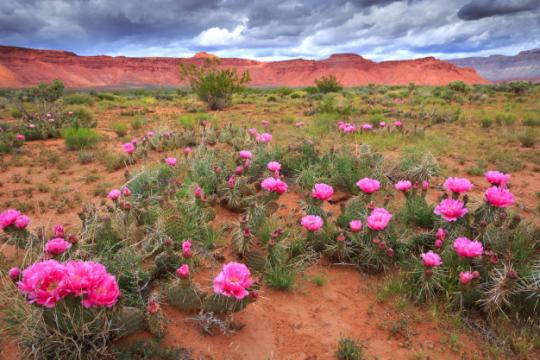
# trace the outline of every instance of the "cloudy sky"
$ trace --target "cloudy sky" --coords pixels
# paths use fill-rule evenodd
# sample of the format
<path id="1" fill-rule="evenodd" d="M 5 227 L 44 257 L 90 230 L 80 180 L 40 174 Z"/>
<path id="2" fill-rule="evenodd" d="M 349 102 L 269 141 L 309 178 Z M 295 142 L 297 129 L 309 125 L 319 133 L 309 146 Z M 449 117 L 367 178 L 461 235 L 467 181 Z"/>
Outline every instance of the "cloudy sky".
<path id="1" fill-rule="evenodd" d="M 84 55 L 168 56 L 177 57 L 190 56 L 201 50 L 214 53 L 222 57 L 242 57 L 270 60 L 294 58 L 325 58 L 333 53 L 354 52 L 374 60 L 397 59 L 431 56 L 446 58 L 496 54 L 514 54 L 522 50 L 540 47 L 540 0 L 358 0 L 354 1 L 338 0 L 138 0 L 0 0 L 0 44 L 37 48 L 69 50 Z"/>

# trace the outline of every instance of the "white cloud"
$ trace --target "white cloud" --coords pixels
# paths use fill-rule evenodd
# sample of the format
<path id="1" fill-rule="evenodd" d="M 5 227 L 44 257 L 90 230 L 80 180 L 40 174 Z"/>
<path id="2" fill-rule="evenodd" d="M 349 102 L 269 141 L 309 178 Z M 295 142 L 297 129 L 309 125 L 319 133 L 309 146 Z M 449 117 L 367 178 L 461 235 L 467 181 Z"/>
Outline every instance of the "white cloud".
<path id="1" fill-rule="evenodd" d="M 247 19 L 245 19 L 231 31 L 225 28 L 215 27 L 210 28 L 201 32 L 194 40 L 197 45 L 202 46 L 224 46 L 232 44 L 236 44 L 240 42 L 244 39 L 244 32 L 247 28 Z"/>

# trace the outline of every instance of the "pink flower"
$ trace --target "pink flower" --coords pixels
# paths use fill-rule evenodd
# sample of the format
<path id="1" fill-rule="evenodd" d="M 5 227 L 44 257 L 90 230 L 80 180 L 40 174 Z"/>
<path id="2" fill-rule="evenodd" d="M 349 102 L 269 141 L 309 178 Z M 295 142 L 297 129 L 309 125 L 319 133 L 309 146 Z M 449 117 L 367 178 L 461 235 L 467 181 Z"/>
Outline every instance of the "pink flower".
<path id="1" fill-rule="evenodd" d="M 280 194 L 286 192 L 288 187 L 287 184 L 279 179 L 271 178 L 273 177 L 268 177 L 261 182 L 261 188 L 269 192 L 272 192 Z"/>
<path id="2" fill-rule="evenodd" d="M 412 187 L 412 185 L 411 181 L 407 180 L 400 180 L 395 184 L 395 188 L 399 191 L 405 192 L 409 191 Z"/>
<path id="3" fill-rule="evenodd" d="M 377 180 L 368 178 L 364 178 L 360 180 L 355 184 L 360 188 L 361 192 L 362 191 L 369 194 L 373 193 L 379 190 L 380 188 L 380 182 Z"/>
<path id="4" fill-rule="evenodd" d="M 67 274 L 64 266 L 55 260 L 45 260 L 47 261 L 38 262 L 32 265 L 23 271 L 22 280 L 17 283 L 20 292 L 27 296 L 29 302 L 38 304 L 48 308 L 54 307 L 57 301 L 63 298 L 67 293 L 65 286 Z"/>
<path id="5" fill-rule="evenodd" d="M 252 153 L 250 151 L 246 150 L 241 150 L 239 153 L 240 158 L 245 159 L 251 159 L 252 157 Z"/>
<path id="6" fill-rule="evenodd" d="M 14 209 L 8 209 L 0 213 L 0 226 L 3 230 L 4 229 L 14 224 L 17 218 L 22 215 L 20 212 Z"/>
<path id="7" fill-rule="evenodd" d="M 170 166 L 175 166 L 177 163 L 177 159 L 173 157 L 169 157 L 165 158 L 165 163 Z"/>
<path id="8" fill-rule="evenodd" d="M 422 259 L 423 265 L 426 267 L 437 267 L 443 264 L 442 263 L 440 256 L 436 253 L 435 253 L 431 250 L 426 253 L 423 253 L 420 255 Z"/>
<path id="9" fill-rule="evenodd" d="M 464 178 L 450 177 L 444 182 L 443 187 L 448 191 L 461 194 L 470 191 L 473 187 L 473 185 L 468 179 Z"/>
<path id="10" fill-rule="evenodd" d="M 312 197 L 320 200 L 325 201 L 329 200 L 332 196 L 334 192 L 333 188 L 329 185 L 322 183 L 319 183 L 315 184 L 312 190 Z"/>
<path id="11" fill-rule="evenodd" d="M 122 191 L 123 195 L 127 197 L 127 196 L 131 196 L 132 194 L 131 190 L 130 190 L 127 186 L 123 188 Z"/>
<path id="12" fill-rule="evenodd" d="M 386 122 L 382 121 L 379 123 L 380 128 L 381 127 L 382 128 L 386 127 Z"/>
<path id="13" fill-rule="evenodd" d="M 266 128 L 270 125 L 270 122 L 266 120 L 263 120 L 262 123 L 263 127 Z"/>
<path id="14" fill-rule="evenodd" d="M 50 240 L 45 244 L 45 250 L 48 254 L 55 255 L 61 254 L 67 250 L 71 248 L 72 244 L 68 242 L 67 242 L 62 238 L 54 238 Z"/>
<path id="15" fill-rule="evenodd" d="M 16 137 L 16 139 L 20 141 L 24 141 L 25 140 L 25 136 L 22 134 L 17 134 Z"/>
<path id="16" fill-rule="evenodd" d="M 477 241 L 472 241 L 465 237 L 457 237 L 453 243 L 453 247 L 456 252 L 460 257 L 469 258 L 473 258 L 482 256 L 483 252 L 483 247 L 481 242 Z"/>
<path id="17" fill-rule="evenodd" d="M 506 186 L 508 182 L 510 179 L 510 175 L 497 171 L 489 171 L 484 174 L 484 175 L 486 179 L 490 184 L 498 186 Z"/>
<path id="18" fill-rule="evenodd" d="M 474 279 L 479 277 L 479 273 L 476 271 L 464 271 L 459 273 L 459 282 L 464 285 L 466 285 L 471 281 Z"/>
<path id="19" fill-rule="evenodd" d="M 134 150 L 135 152 L 135 147 L 133 143 L 129 142 L 130 143 L 125 143 L 122 145 L 124 152 L 125 152 L 129 155 L 133 154 Z"/>
<path id="20" fill-rule="evenodd" d="M 402 126 L 402 122 L 400 121 L 395 121 L 394 124 L 395 127 L 400 127 Z"/>
<path id="21" fill-rule="evenodd" d="M 146 135 L 146 136 L 150 138 L 154 136 L 156 134 L 152 131 L 148 131 Z"/>
<path id="22" fill-rule="evenodd" d="M 440 216 L 447 221 L 453 222 L 462 217 L 468 213 L 468 209 L 464 207 L 463 201 L 451 199 L 445 199 L 440 202 L 434 209 L 434 213 Z"/>
<path id="23" fill-rule="evenodd" d="M 298 128 L 302 127 L 306 124 L 302 121 L 299 121 L 295 123 L 295 126 Z"/>
<path id="24" fill-rule="evenodd" d="M 14 224 L 17 229 L 25 229 L 28 225 L 30 221 L 30 219 L 28 216 L 24 215 L 21 215 L 17 217 Z"/>
<path id="25" fill-rule="evenodd" d="M 87 293 L 83 301 L 83 305 L 85 308 L 100 307 L 107 307 L 109 308 L 115 305 L 120 295 L 120 290 L 115 277 L 109 274 L 105 274 L 107 275 L 101 277 Z"/>
<path id="26" fill-rule="evenodd" d="M 53 228 L 54 237 L 59 238 L 63 238 L 65 233 L 64 227 L 60 224 L 56 224 Z"/>
<path id="27" fill-rule="evenodd" d="M 137 146 L 138 140 L 137 138 L 136 138 L 132 138 L 131 143 L 131 144 L 135 146 L 136 144 Z"/>
<path id="28" fill-rule="evenodd" d="M 181 279 L 185 279 L 189 278 L 190 274 L 190 269 L 188 264 L 184 264 L 180 266 L 176 271 L 177 276 Z"/>
<path id="29" fill-rule="evenodd" d="M 20 276 L 20 268 L 16 267 L 12 267 L 8 272 L 8 276 L 14 281 L 18 280 Z"/>
<path id="30" fill-rule="evenodd" d="M 232 189 L 235 187 L 235 176 L 233 175 L 231 175 L 228 180 L 228 186 L 231 190 Z"/>
<path id="31" fill-rule="evenodd" d="M 352 232 L 359 232 L 362 228 L 362 224 L 361 220 L 353 220 L 349 222 L 349 226 Z"/>
<path id="32" fill-rule="evenodd" d="M 423 180 L 422 183 L 422 190 L 428 190 L 429 188 L 429 182 L 427 180 Z"/>
<path id="33" fill-rule="evenodd" d="M 188 146 L 186 146 L 185 148 L 184 146 L 183 152 L 186 156 L 190 154 L 192 152 L 192 148 Z"/>
<path id="34" fill-rule="evenodd" d="M 367 219 L 367 224 L 370 229 L 380 231 L 385 229 L 388 225 L 393 216 L 390 212 L 383 208 L 374 208 L 371 212 Z"/>
<path id="35" fill-rule="evenodd" d="M 267 169 L 273 172 L 282 170 L 281 169 L 281 165 L 280 163 L 275 161 L 272 161 L 267 164 Z"/>
<path id="36" fill-rule="evenodd" d="M 243 172 L 243 167 L 241 166 L 237 166 L 235 169 L 235 174 L 237 175 L 241 175 Z"/>
<path id="37" fill-rule="evenodd" d="M 370 124 L 364 124 L 361 126 L 362 130 L 364 130 L 368 131 L 373 129 L 373 126 Z"/>
<path id="38" fill-rule="evenodd" d="M 254 284 L 249 270 L 244 264 L 233 262 L 224 265 L 223 270 L 216 277 L 213 282 L 214 292 L 229 297 L 234 296 L 238 301 L 249 295 L 248 289 Z"/>
<path id="39" fill-rule="evenodd" d="M 28 127 L 32 129 L 36 127 L 36 125 L 34 124 L 29 124 Z"/>
<path id="40" fill-rule="evenodd" d="M 436 249 L 440 249 L 443 245 L 443 241 L 440 239 L 436 239 L 434 245 Z"/>
<path id="41" fill-rule="evenodd" d="M 258 134 L 256 137 L 256 141 L 260 143 L 264 143 L 265 144 L 271 141 L 272 139 L 272 135 L 269 133 L 261 133 L 263 134 Z"/>
<path id="42" fill-rule="evenodd" d="M 194 194 L 196 198 L 201 199 L 203 198 L 203 194 L 202 189 L 198 184 L 195 188 Z"/>
<path id="43" fill-rule="evenodd" d="M 82 261 L 76 260 L 74 261 L 69 261 L 64 264 L 67 273 L 66 286 L 66 291 L 76 296 L 81 296 L 91 291 L 100 280 L 107 275 L 106 267 L 99 263 L 91 261 Z"/>
<path id="44" fill-rule="evenodd" d="M 190 258 L 192 255 L 191 248 L 192 244 L 191 240 L 187 240 L 182 243 L 182 254 L 184 258 Z"/>
<path id="45" fill-rule="evenodd" d="M 304 216 L 301 220 L 301 224 L 304 228 L 308 230 L 308 231 L 315 232 L 320 230 L 324 224 L 324 222 L 322 218 L 318 216 L 314 215 L 306 215 L 308 216 Z"/>
<path id="46" fill-rule="evenodd" d="M 249 169 L 251 164 L 251 160 L 250 159 L 246 159 L 244 162 L 244 165 L 243 165 L 245 169 Z"/>
<path id="47" fill-rule="evenodd" d="M 258 132 L 257 129 L 253 128 L 252 128 L 248 129 L 249 136 L 250 135 L 254 137 L 257 136 Z"/>
<path id="48" fill-rule="evenodd" d="M 444 241 L 446 237 L 447 233 L 446 232 L 443 228 L 438 228 L 437 232 L 436 233 L 436 238 L 442 240 L 440 241 Z"/>
<path id="49" fill-rule="evenodd" d="M 160 309 L 160 305 L 159 304 L 156 300 L 151 298 L 148 301 L 146 309 L 147 309 L 148 313 L 153 314 L 157 313 Z"/>
<path id="50" fill-rule="evenodd" d="M 121 191 L 117 189 L 112 189 L 108 194 L 108 198 L 109 198 L 114 201 L 115 201 L 120 197 L 121 193 Z"/>
<path id="51" fill-rule="evenodd" d="M 514 204 L 515 199 L 512 193 L 506 188 L 502 187 L 492 186 L 485 192 L 485 196 L 486 200 L 490 205 L 495 207 L 504 208 Z"/>

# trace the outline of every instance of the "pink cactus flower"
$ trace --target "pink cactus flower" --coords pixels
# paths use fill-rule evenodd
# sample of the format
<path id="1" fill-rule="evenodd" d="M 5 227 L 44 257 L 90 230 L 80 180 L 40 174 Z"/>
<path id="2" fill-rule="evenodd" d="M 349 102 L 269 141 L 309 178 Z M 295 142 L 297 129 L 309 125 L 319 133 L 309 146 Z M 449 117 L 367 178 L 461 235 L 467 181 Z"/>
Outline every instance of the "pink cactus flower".
<path id="1" fill-rule="evenodd" d="M 245 159 L 251 159 L 252 157 L 252 153 L 250 151 L 246 150 L 241 150 L 239 153 L 240 158 Z"/>
<path id="2" fill-rule="evenodd" d="M 72 247 L 71 243 L 67 242 L 62 238 L 54 238 L 50 240 L 45 244 L 45 250 L 48 254 L 53 255 L 57 255 L 61 254 L 66 251 Z"/>
<path id="3" fill-rule="evenodd" d="M 19 279 L 20 275 L 20 268 L 18 267 L 11 267 L 8 272 L 8 276 L 9 276 L 11 280 L 16 281 Z"/>
<path id="4" fill-rule="evenodd" d="M 388 225 L 393 216 L 390 212 L 383 208 L 374 208 L 371 212 L 367 219 L 367 223 L 369 228 L 373 230 L 380 231 L 385 229 Z"/>
<path id="5" fill-rule="evenodd" d="M 185 148 L 184 146 L 183 152 L 186 156 L 190 154 L 192 152 L 192 148 L 188 146 L 186 146 Z"/>
<path id="6" fill-rule="evenodd" d="M 443 186 L 446 190 L 451 192 L 460 194 L 465 193 L 469 191 L 473 188 L 473 185 L 468 179 L 464 178 L 450 177 L 444 182 Z"/>
<path id="7" fill-rule="evenodd" d="M 5 229 L 14 224 L 17 218 L 22 215 L 22 213 L 14 209 L 8 209 L 0 213 L 0 228 Z"/>
<path id="8" fill-rule="evenodd" d="M 273 172 L 282 170 L 281 169 L 281 165 L 280 163 L 275 161 L 272 161 L 267 164 L 267 169 Z"/>
<path id="9" fill-rule="evenodd" d="M 66 284 L 66 270 L 64 266 L 55 260 L 46 260 L 32 265 L 23 271 L 21 280 L 17 284 L 20 292 L 27 296 L 29 303 L 36 303 L 44 307 L 53 308 L 57 302 L 67 295 Z"/>
<path id="10" fill-rule="evenodd" d="M 121 194 L 121 191 L 117 189 L 112 189 L 108 194 L 108 198 L 114 201 L 118 200 Z"/>
<path id="11" fill-rule="evenodd" d="M 268 128 L 270 124 L 270 122 L 266 120 L 262 120 L 262 125 L 264 128 Z"/>
<path id="12" fill-rule="evenodd" d="M 382 128 L 386 127 L 387 123 L 386 125 L 386 122 L 382 121 L 380 123 L 379 121 L 379 126 Z"/>
<path id="13" fill-rule="evenodd" d="M 407 180 L 400 180 L 395 184 L 395 188 L 399 191 L 405 192 L 409 191 L 412 187 L 412 185 L 411 181 Z"/>
<path id="14" fill-rule="evenodd" d="M 65 232 L 65 231 L 64 227 L 60 224 L 55 224 L 53 228 L 54 237 L 57 238 L 64 238 Z"/>
<path id="15" fill-rule="evenodd" d="M 244 169 L 243 168 L 242 166 L 237 166 L 235 169 L 235 173 L 236 175 L 240 175 L 242 174 Z"/>
<path id="16" fill-rule="evenodd" d="M 485 198 L 489 205 L 501 208 L 505 208 L 514 204 L 515 203 L 515 199 L 513 195 L 507 188 L 503 187 L 493 186 L 486 190 L 485 194 Z"/>
<path id="17" fill-rule="evenodd" d="M 36 127 L 36 125 L 34 124 L 30 124 L 27 126 L 31 129 L 37 128 Z"/>
<path id="18" fill-rule="evenodd" d="M 135 138 L 132 138 L 130 142 L 131 142 L 132 145 L 136 146 L 138 142 L 138 140 L 135 136 Z"/>
<path id="19" fill-rule="evenodd" d="M 64 264 L 67 273 L 66 286 L 67 291 L 71 294 L 78 296 L 84 295 L 90 291 L 100 279 L 107 275 L 106 267 L 99 263 L 91 261 L 83 261 L 75 260 L 73 261 L 69 261 Z"/>
<path id="20" fill-rule="evenodd" d="M 329 200 L 332 196 L 334 192 L 333 188 L 329 185 L 322 183 L 319 183 L 315 184 L 312 190 L 312 197 L 320 200 L 325 201 Z"/>
<path id="21" fill-rule="evenodd" d="M 202 189 L 198 184 L 195 188 L 194 194 L 196 198 L 201 199 L 203 198 L 203 194 Z"/>
<path id="22" fill-rule="evenodd" d="M 93 284 L 92 289 L 88 292 L 83 300 L 83 305 L 85 308 L 100 307 L 107 307 L 109 308 L 115 305 L 119 298 L 121 293 L 115 277 L 109 274 L 105 274 L 107 275 L 101 277 Z"/>
<path id="23" fill-rule="evenodd" d="M 459 282 L 464 285 L 466 285 L 476 278 L 479 278 L 479 273 L 476 271 L 461 271 L 459 275 Z"/>
<path id="24" fill-rule="evenodd" d="M 184 258 L 188 258 L 192 257 L 192 252 L 191 250 L 192 244 L 191 240 L 187 240 L 182 242 L 182 254 Z"/>
<path id="25" fill-rule="evenodd" d="M 481 242 L 477 241 L 473 241 L 465 237 L 459 237 L 454 240 L 453 244 L 453 248 L 460 257 L 467 258 L 473 258 L 482 256 L 483 252 L 483 247 Z"/>
<path id="26" fill-rule="evenodd" d="M 251 164 L 251 160 L 250 159 L 246 159 L 244 162 L 244 165 L 243 165 L 245 169 L 249 169 Z"/>
<path id="27" fill-rule="evenodd" d="M 423 180 L 422 183 L 421 188 L 422 186 L 422 190 L 428 190 L 429 188 L 429 182 L 427 180 Z"/>
<path id="28" fill-rule="evenodd" d="M 436 249 L 438 249 L 442 248 L 443 245 L 443 241 L 440 239 L 436 239 L 434 245 Z"/>
<path id="29" fill-rule="evenodd" d="M 25 140 L 25 136 L 22 134 L 17 134 L 16 136 L 16 140 L 23 141 Z"/>
<path id="30" fill-rule="evenodd" d="M 286 192 L 288 187 L 287 184 L 279 179 L 268 177 L 261 182 L 261 188 L 269 192 L 272 192 L 280 194 Z"/>
<path id="31" fill-rule="evenodd" d="M 362 228 L 362 224 L 361 220 L 353 220 L 349 222 L 349 228 L 350 228 L 352 232 L 359 232 Z"/>
<path id="32" fill-rule="evenodd" d="M 402 127 L 402 122 L 400 121 L 395 121 L 394 124 L 395 127 Z"/>
<path id="33" fill-rule="evenodd" d="M 156 134 L 152 131 L 148 131 L 146 135 L 149 139 L 150 138 L 154 136 Z"/>
<path id="34" fill-rule="evenodd" d="M 228 180 L 228 185 L 229 189 L 233 189 L 235 186 L 235 176 L 233 175 L 231 175 Z"/>
<path id="35" fill-rule="evenodd" d="M 21 215 L 17 217 L 14 223 L 14 224 L 16 228 L 21 230 L 26 228 L 28 225 L 30 221 L 30 219 L 28 216 L 24 215 Z"/>
<path id="36" fill-rule="evenodd" d="M 298 128 L 303 127 L 305 125 L 304 121 L 299 121 L 295 123 L 295 126 Z"/>
<path id="37" fill-rule="evenodd" d="M 263 134 L 259 134 L 256 136 L 256 140 L 257 142 L 265 144 L 270 142 L 272 139 L 272 135 L 269 133 L 261 133 Z"/>
<path id="38" fill-rule="evenodd" d="M 173 167 L 171 166 L 176 166 L 177 162 L 177 159 L 173 157 L 169 157 L 165 158 L 165 163 L 170 166 Z"/>
<path id="39" fill-rule="evenodd" d="M 129 155 L 132 155 L 134 153 L 135 149 L 135 145 L 133 143 L 129 142 L 128 143 L 124 143 L 122 146 L 124 151 L 125 152 Z"/>
<path id="40" fill-rule="evenodd" d="M 468 209 L 464 205 L 463 201 L 459 200 L 451 199 L 444 199 L 435 207 L 434 212 L 435 214 L 440 216 L 447 221 L 451 222 L 455 221 L 464 216 L 468 213 Z"/>
<path id="41" fill-rule="evenodd" d="M 146 308 L 149 314 L 155 314 L 160 310 L 160 306 L 158 302 L 154 299 L 149 299 Z"/>
<path id="42" fill-rule="evenodd" d="M 190 269 L 188 264 L 184 264 L 180 266 L 176 271 L 177 276 L 181 279 L 188 279 L 190 276 Z"/>
<path id="43" fill-rule="evenodd" d="M 373 126 L 370 124 L 366 124 L 368 123 L 364 124 L 361 127 L 362 130 L 368 131 L 373 129 Z"/>
<path id="44" fill-rule="evenodd" d="M 257 129 L 253 128 L 249 128 L 251 129 L 248 129 L 248 132 L 250 136 L 255 137 L 259 134 L 258 133 Z"/>
<path id="45" fill-rule="evenodd" d="M 356 184 L 360 189 L 362 191 L 369 194 L 373 193 L 379 190 L 381 186 L 379 181 L 374 179 L 366 178 L 359 180 Z"/>
<path id="46" fill-rule="evenodd" d="M 214 292 L 229 297 L 235 297 L 238 301 L 249 295 L 248 289 L 254 284 L 249 270 L 246 265 L 234 262 L 229 263 L 224 265 L 223 270 L 216 277 L 213 282 Z"/>
<path id="47" fill-rule="evenodd" d="M 508 174 L 503 173 L 499 171 L 489 171 L 484 174 L 484 175 L 487 181 L 491 184 L 497 186 L 506 186 L 508 182 L 510 179 L 510 175 Z"/>
<path id="48" fill-rule="evenodd" d="M 440 256 L 436 253 L 435 253 L 431 250 L 426 253 L 423 253 L 420 255 L 424 266 L 427 267 L 431 268 L 440 266 L 442 263 Z"/>
<path id="49" fill-rule="evenodd" d="M 132 195 L 132 193 L 130 189 L 127 186 L 122 189 L 122 194 L 127 197 Z"/>
<path id="50" fill-rule="evenodd" d="M 301 225 L 306 229 L 311 232 L 315 232 L 320 230 L 324 224 L 324 222 L 322 218 L 318 216 L 314 215 L 305 215 L 301 220 Z"/>
<path id="51" fill-rule="evenodd" d="M 447 233 L 446 232 L 443 228 L 438 228 L 437 232 L 436 233 L 436 238 L 442 240 L 440 241 L 444 241 L 446 237 Z"/>

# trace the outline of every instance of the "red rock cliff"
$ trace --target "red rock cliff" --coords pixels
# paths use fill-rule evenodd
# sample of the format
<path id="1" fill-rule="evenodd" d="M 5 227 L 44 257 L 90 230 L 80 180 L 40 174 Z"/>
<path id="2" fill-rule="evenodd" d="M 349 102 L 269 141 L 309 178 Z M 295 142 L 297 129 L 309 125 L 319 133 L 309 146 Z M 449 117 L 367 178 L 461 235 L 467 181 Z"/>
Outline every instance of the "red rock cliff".
<path id="1" fill-rule="evenodd" d="M 71 52 L 48 50 L 38 50 L 14 47 L 0 46 L 0 87 L 24 87 L 59 79 L 63 80 L 67 87 L 76 88 L 162 86 L 175 86 L 180 85 L 179 64 L 201 64 L 213 55 L 201 52 L 190 58 L 172 58 L 154 57 L 140 58 L 100 56 L 79 56 Z M 460 80 L 470 84 L 475 83 L 489 83 L 472 69 L 459 67 L 431 57 L 413 60 L 374 62 L 355 54 L 337 54 L 323 60 L 308 60 L 300 59 L 283 61 L 267 62 L 235 58 L 221 58 L 220 67 L 232 67 L 240 71 L 249 70 L 252 80 L 249 86 L 292 86 L 297 87 L 313 85 L 314 80 L 323 76 L 333 74 L 346 86 L 358 86 L 372 83 L 394 85 L 413 83 L 427 85 L 441 85 Z"/>

